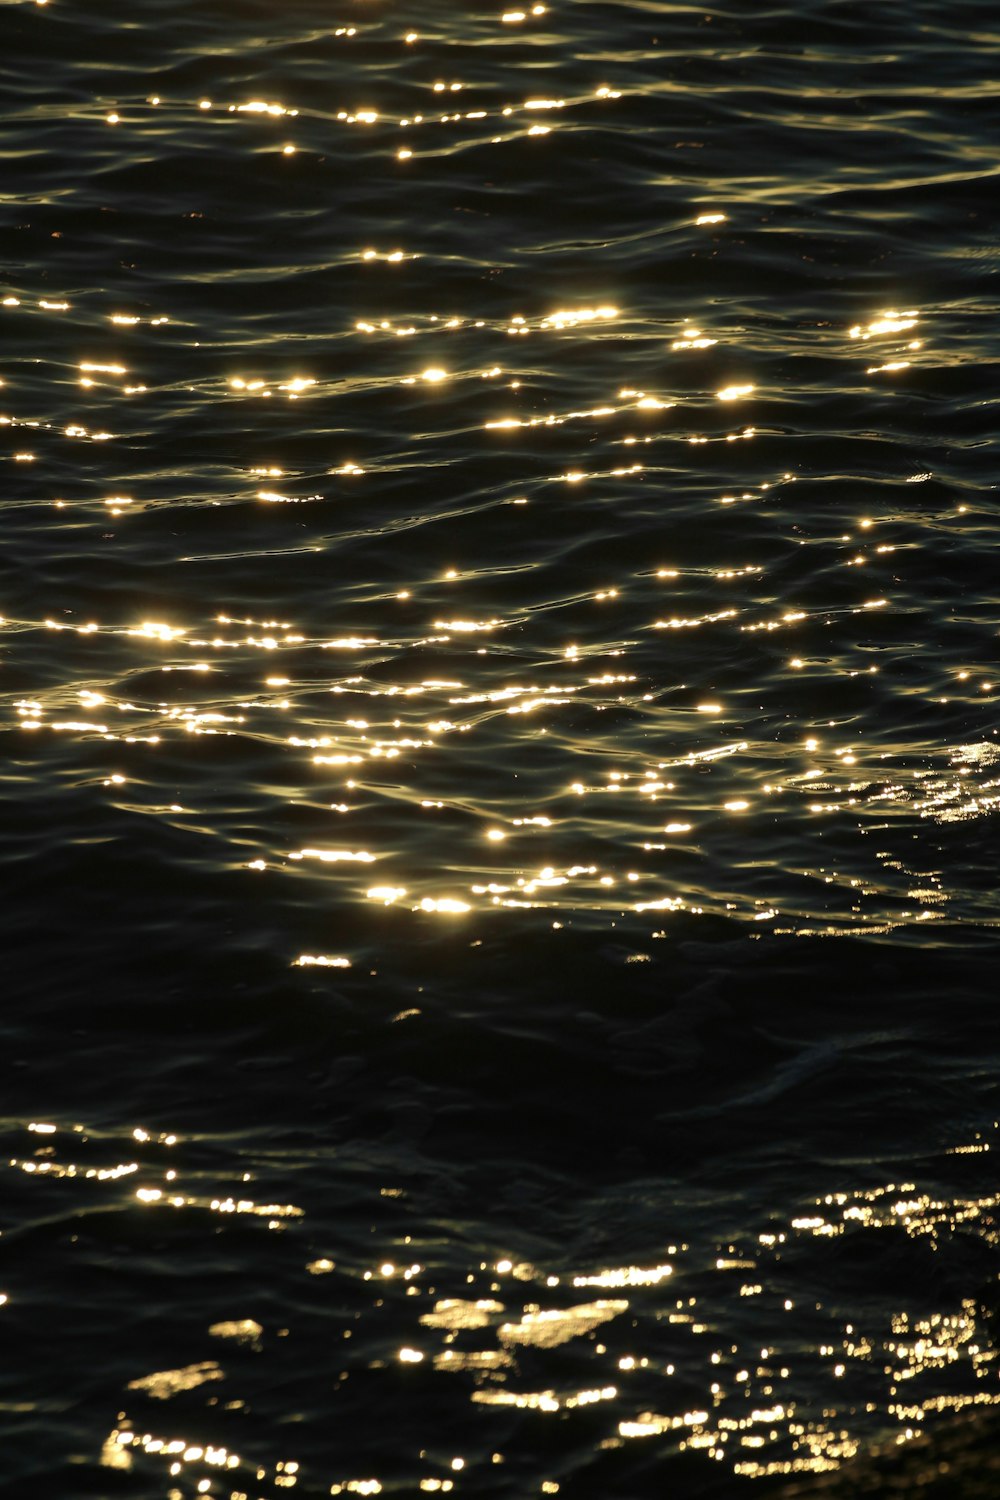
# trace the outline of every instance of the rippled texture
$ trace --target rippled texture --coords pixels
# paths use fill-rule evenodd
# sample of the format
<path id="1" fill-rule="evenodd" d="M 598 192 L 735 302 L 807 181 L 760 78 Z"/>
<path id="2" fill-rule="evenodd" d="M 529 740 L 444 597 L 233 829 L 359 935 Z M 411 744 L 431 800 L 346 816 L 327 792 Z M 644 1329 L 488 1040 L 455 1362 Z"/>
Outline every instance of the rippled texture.
<path id="1" fill-rule="evenodd" d="M 989 3 L 890 3 L 485 5 L 52 0 L 1 7 L 0 466 L 5 544 L 0 610 L 5 904 L 3 1319 L 11 1480 L 32 1496 L 362 1494 L 725 1496 L 799 1482 L 996 1401 L 996 819 L 1000 801 L 995 500 L 997 16 Z"/>

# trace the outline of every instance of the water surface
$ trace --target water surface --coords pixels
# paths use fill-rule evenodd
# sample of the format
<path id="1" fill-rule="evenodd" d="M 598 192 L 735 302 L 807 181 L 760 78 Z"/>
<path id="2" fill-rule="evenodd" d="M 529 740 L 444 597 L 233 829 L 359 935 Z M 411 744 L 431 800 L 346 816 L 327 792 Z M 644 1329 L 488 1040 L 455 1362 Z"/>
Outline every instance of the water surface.
<path id="1" fill-rule="evenodd" d="M 822 1471 L 996 1399 L 996 1215 L 995 834 L 1000 785 L 996 468 L 996 14 L 986 2 L 883 4 L 450 3 L 51 2 L 0 7 L 3 185 L 0 237 L 0 455 L 4 533 L 0 639 L 5 899 L 3 1317 L 10 1493 L 147 1497 L 408 1494 L 728 1497 Z"/>

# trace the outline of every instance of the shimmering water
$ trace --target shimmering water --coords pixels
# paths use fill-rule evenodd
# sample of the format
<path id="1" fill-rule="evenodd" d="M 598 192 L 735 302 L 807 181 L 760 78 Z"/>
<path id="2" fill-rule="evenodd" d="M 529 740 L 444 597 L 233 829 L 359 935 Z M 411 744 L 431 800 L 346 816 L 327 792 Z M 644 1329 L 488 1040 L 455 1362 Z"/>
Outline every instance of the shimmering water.
<path id="1" fill-rule="evenodd" d="M 11 1494 L 151 1497 L 388 1494 L 732 1497 L 824 1470 L 997 1398 L 996 1325 L 996 825 L 1000 785 L 996 466 L 997 8 L 984 0 L 688 5 L 557 0 L 543 7 L 372 0 L 106 0 L 0 4 L 0 463 L 4 533 L 0 641 L 5 948 L 0 1291 Z"/>

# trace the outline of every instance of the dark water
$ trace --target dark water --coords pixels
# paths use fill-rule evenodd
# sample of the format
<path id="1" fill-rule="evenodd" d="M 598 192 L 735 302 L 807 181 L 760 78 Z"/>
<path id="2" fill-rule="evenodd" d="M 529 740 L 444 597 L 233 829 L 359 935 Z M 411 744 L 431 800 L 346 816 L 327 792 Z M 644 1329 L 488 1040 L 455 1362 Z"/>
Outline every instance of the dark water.
<path id="1" fill-rule="evenodd" d="M 0 377 L 4 1164 L 0 1274 L 7 1492 L 32 1497 L 362 1495 L 734 1497 L 825 1470 L 999 1400 L 994 1288 L 997 1275 L 996 833 L 1000 786 L 997 542 L 997 6 L 984 0 L 526 4 L 193 0 L 0 4 Z"/>

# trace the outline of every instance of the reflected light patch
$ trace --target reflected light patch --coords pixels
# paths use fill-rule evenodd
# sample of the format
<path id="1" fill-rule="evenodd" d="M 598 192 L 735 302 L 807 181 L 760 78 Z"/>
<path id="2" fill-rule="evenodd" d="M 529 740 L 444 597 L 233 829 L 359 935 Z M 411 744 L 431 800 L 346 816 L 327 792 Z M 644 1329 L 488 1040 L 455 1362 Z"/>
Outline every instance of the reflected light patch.
<path id="1" fill-rule="evenodd" d="M 902 313 L 890 308 L 879 315 L 867 325 L 855 325 L 850 330 L 850 338 L 864 341 L 877 336 L 908 331 L 916 325 L 919 314 L 916 310 L 908 310 Z"/>
<path id="2" fill-rule="evenodd" d="M 185 634 L 184 629 L 173 627 L 162 622 L 144 621 L 139 627 L 129 630 L 127 634 L 165 642 L 170 642 L 180 638 Z"/>
<path id="3" fill-rule="evenodd" d="M 288 114 L 295 115 L 299 112 L 295 110 L 290 111 L 280 104 L 255 100 L 234 107 L 234 112 L 279 117 Z"/>
<path id="4" fill-rule="evenodd" d="M 324 863 L 352 862 L 367 864 L 374 863 L 378 856 L 367 851 L 331 850 L 322 850 L 314 848 L 305 848 L 299 851 L 291 852 L 288 857 L 294 860 L 311 859 L 316 859 Z"/>
<path id="5" fill-rule="evenodd" d="M 408 890 L 403 886 L 380 885 L 369 888 L 366 893 L 368 899 L 381 902 L 386 905 L 390 905 L 406 896 Z"/>
<path id="6" fill-rule="evenodd" d="M 250 1318 L 236 1320 L 222 1321 L 209 1326 L 208 1332 L 212 1336 L 222 1338 L 234 1339 L 240 1342 L 252 1343 L 259 1339 L 263 1332 L 262 1325 Z"/>
<path id="7" fill-rule="evenodd" d="M 153 1399 L 165 1401 L 179 1394 L 195 1389 L 208 1382 L 215 1382 L 224 1379 L 224 1374 L 216 1361 L 207 1361 L 182 1368 L 162 1371 L 128 1382 L 128 1389 L 142 1391 Z"/>
<path id="8" fill-rule="evenodd" d="M 609 1269 L 590 1275 L 573 1276 L 573 1286 L 578 1287 L 593 1286 L 611 1288 L 627 1286 L 639 1286 L 656 1285 L 673 1274 L 673 1268 L 668 1264 L 664 1264 L 646 1269 L 632 1266 Z"/>
<path id="9" fill-rule="evenodd" d="M 596 322 L 604 322 L 616 319 L 620 316 L 619 308 L 610 305 L 574 309 L 560 309 L 543 318 L 539 326 L 544 329 L 562 330 Z"/>
<path id="10" fill-rule="evenodd" d="M 518 1322 L 501 1324 L 498 1335 L 502 1344 L 531 1346 L 539 1348 L 553 1348 L 587 1333 L 627 1311 L 630 1304 L 624 1300 L 603 1300 L 588 1304 L 583 1304 L 567 1308 L 541 1311 L 526 1311 Z"/>

